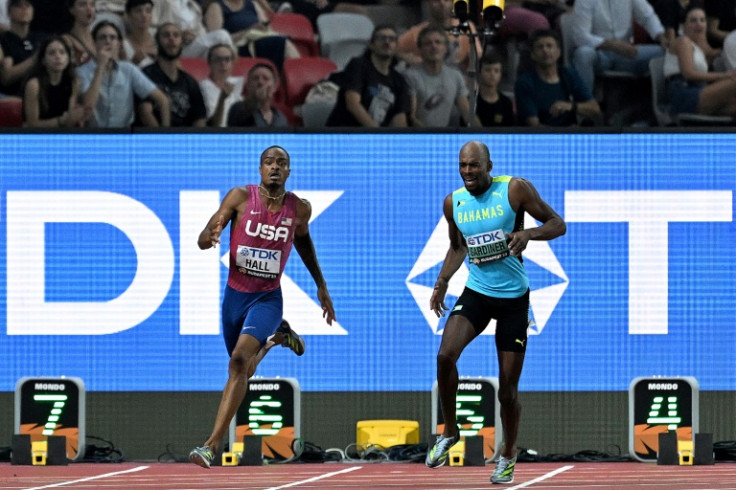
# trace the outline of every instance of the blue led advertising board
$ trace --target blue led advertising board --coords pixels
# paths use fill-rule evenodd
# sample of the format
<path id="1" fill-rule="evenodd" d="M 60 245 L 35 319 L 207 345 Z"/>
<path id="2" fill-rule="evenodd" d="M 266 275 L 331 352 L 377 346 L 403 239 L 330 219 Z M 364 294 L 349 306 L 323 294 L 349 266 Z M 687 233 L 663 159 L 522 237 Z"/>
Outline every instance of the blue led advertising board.
<path id="1" fill-rule="evenodd" d="M 494 174 L 526 177 L 568 224 L 567 234 L 550 242 L 531 242 L 525 252 L 534 321 L 521 389 L 528 391 L 625 391 L 635 376 L 695 376 L 702 390 L 736 390 L 736 329 L 731 328 L 736 308 L 736 230 L 733 219 L 736 161 L 733 135 L 683 134 L 553 134 L 549 135 L 337 134 L 88 134 L 82 135 L 0 134 L 0 342 L 0 391 L 11 391 L 22 376 L 75 376 L 83 379 L 88 391 L 221 390 L 227 375 L 227 356 L 220 333 L 219 308 L 227 269 L 221 260 L 226 249 L 199 251 L 196 238 L 230 187 L 259 182 L 258 159 L 264 148 L 277 143 L 290 151 L 292 172 L 286 187 L 312 202 L 311 234 L 334 302 L 338 323 L 324 324 L 311 277 L 294 252 L 284 274 L 285 317 L 307 341 L 306 355 L 297 358 L 287 349 L 273 349 L 258 369 L 260 377 L 296 377 L 303 391 L 429 391 L 435 378 L 435 359 L 444 324 L 428 308 L 430 293 L 448 246 L 442 198 L 462 185 L 458 173 L 458 151 L 466 140 L 479 139 L 490 145 Z M 466 350 L 458 366 L 462 376 L 498 376 L 492 326 Z M 463 265 L 450 284 L 448 305 L 462 290 L 467 271 Z M 526 227 L 537 224 L 527 215 Z"/>

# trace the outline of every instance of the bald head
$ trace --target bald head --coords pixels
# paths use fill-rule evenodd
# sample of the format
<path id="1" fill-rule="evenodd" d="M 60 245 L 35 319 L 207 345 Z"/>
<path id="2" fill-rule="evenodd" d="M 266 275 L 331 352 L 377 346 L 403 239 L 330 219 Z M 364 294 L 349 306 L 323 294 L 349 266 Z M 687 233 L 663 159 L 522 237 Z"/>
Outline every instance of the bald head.
<path id="1" fill-rule="evenodd" d="M 463 160 L 463 155 L 472 156 L 476 159 L 482 163 L 490 162 L 490 153 L 487 145 L 482 142 L 478 141 L 469 141 L 461 148 L 460 155 L 460 159 Z"/>

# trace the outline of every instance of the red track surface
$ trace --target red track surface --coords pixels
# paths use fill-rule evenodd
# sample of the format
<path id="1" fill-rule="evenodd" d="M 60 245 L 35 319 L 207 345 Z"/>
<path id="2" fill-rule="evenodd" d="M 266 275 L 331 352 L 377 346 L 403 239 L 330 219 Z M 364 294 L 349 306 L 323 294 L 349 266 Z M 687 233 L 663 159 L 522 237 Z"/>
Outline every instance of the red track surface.
<path id="1" fill-rule="evenodd" d="M 0 463 L 0 489 L 72 488 L 77 489 L 129 489 L 133 488 L 160 489 L 280 489 L 284 488 L 309 489 L 337 488 L 352 489 L 385 488 L 442 489 L 502 489 L 531 488 L 564 489 L 570 488 L 671 490 L 690 489 L 736 489 L 736 464 L 722 463 L 710 466 L 661 466 L 643 463 L 524 463 L 517 465 L 514 483 L 507 485 L 491 485 L 488 478 L 494 466 L 478 467 L 443 467 L 433 470 L 416 463 L 398 464 L 384 463 L 362 464 L 295 464 L 254 467 L 217 467 L 207 470 L 188 463 L 123 463 L 119 464 L 72 464 L 68 466 L 14 466 Z"/>

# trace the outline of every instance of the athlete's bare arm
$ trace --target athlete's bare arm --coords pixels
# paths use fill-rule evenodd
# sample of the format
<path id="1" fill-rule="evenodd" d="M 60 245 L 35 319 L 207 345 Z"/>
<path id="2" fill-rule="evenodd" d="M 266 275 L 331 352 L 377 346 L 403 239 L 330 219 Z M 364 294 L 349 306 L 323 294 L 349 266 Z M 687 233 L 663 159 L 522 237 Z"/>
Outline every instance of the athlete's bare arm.
<path id="1" fill-rule="evenodd" d="M 225 225 L 231 221 L 236 222 L 244 207 L 248 201 L 249 193 L 246 187 L 237 187 L 230 190 L 223 199 L 218 210 L 212 216 L 205 227 L 200 234 L 198 240 L 198 245 L 202 250 L 214 247 L 220 243 L 220 236 Z"/>
<path id="2" fill-rule="evenodd" d="M 531 182 L 522 178 L 513 178 L 509 184 L 509 201 L 512 208 L 517 212 L 527 212 L 538 221 L 542 222 L 542 226 L 507 234 L 509 248 L 512 255 L 520 255 L 526 247 L 529 240 L 551 240 L 566 233 L 566 225 L 564 221 L 541 197 Z"/>
<path id="3" fill-rule="evenodd" d="M 449 309 L 444 302 L 449 281 L 462 264 L 467 254 L 467 246 L 454 220 L 452 213 L 452 194 L 450 194 L 444 199 L 443 210 L 444 216 L 448 223 L 450 246 L 444 260 L 443 265 L 436 281 L 430 301 L 430 308 L 438 317 L 445 316 L 445 311 Z"/>
<path id="4" fill-rule="evenodd" d="M 311 216 L 311 206 L 307 200 L 299 199 L 297 203 L 296 214 L 296 224 L 294 240 L 294 245 L 300 257 L 310 273 L 318 289 L 317 294 L 321 306 L 323 310 L 323 316 L 330 325 L 336 319 L 333 304 L 324 279 L 321 269 L 317 260 L 316 252 L 311 238 L 309 234 L 308 222 Z"/>

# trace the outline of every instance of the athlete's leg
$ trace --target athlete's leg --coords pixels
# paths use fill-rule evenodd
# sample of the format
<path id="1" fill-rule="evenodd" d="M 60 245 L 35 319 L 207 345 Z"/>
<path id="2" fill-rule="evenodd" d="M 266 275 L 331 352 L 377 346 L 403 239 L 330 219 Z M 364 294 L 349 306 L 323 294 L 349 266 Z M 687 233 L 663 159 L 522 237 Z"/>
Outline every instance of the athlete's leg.
<path id="1" fill-rule="evenodd" d="M 518 386 L 525 356 L 525 352 L 498 351 L 499 371 L 499 391 L 498 396 L 500 404 L 500 414 L 504 438 L 504 443 L 501 455 L 510 459 L 516 456 L 518 433 L 521 411 L 521 406 L 518 400 Z"/>
<path id="2" fill-rule="evenodd" d="M 443 433 L 444 437 L 450 437 L 455 435 L 457 431 L 456 414 L 456 397 L 458 381 L 457 361 L 465 347 L 477 336 L 475 329 L 467 318 L 461 315 L 452 315 L 448 319 L 444 330 L 440 348 L 437 357 L 437 370 L 438 392 L 445 425 Z"/>
<path id="3" fill-rule="evenodd" d="M 228 429 L 231 421 L 246 394 L 248 380 L 255 372 L 257 364 L 257 356 L 261 347 L 261 342 L 249 334 L 243 334 L 239 338 L 231 356 L 228 368 L 229 377 L 224 389 L 212 433 L 204 444 L 216 453 L 217 446 Z"/>
<path id="4" fill-rule="evenodd" d="M 521 406 L 518 399 L 518 386 L 523 366 L 528 338 L 527 332 L 529 323 L 529 290 L 525 294 L 517 298 L 501 300 L 499 304 L 495 339 L 499 369 L 499 388 L 498 397 L 500 404 L 500 414 L 504 437 L 504 444 L 501 455 L 505 458 L 516 458 L 518 431 L 521 412 Z"/>
<path id="5" fill-rule="evenodd" d="M 272 347 L 276 345 L 282 345 L 282 340 L 280 334 L 276 333 L 270 337 L 262 347 L 261 347 L 256 355 L 255 364 L 255 368 L 259 365 L 261 361 Z"/>

